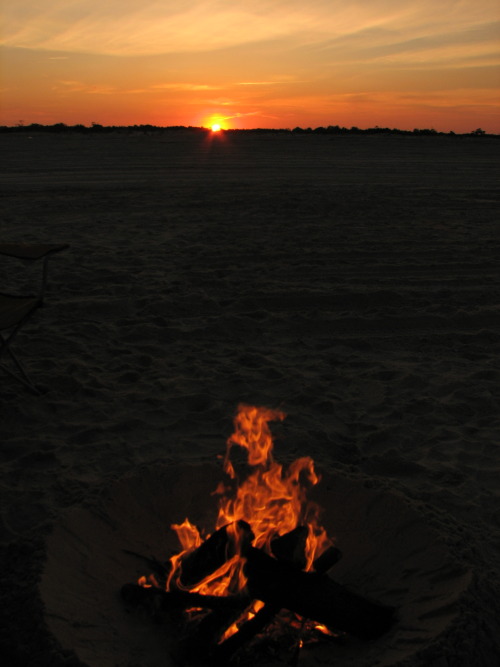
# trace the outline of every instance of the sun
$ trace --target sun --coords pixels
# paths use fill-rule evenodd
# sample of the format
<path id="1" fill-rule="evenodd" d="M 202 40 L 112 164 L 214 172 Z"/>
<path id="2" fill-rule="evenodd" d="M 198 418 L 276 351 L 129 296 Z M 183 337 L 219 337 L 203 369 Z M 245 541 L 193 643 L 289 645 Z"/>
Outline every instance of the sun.
<path id="1" fill-rule="evenodd" d="M 218 132 L 222 129 L 220 124 L 219 123 L 215 123 L 211 125 L 211 128 L 212 132 Z"/>

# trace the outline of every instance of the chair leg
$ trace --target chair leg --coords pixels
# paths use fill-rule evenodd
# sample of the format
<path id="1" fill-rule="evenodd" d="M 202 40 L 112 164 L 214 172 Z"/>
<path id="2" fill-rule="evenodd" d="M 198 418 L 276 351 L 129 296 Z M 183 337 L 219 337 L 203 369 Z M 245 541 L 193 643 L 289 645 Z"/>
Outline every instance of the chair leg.
<path id="1" fill-rule="evenodd" d="M 42 282 L 41 289 L 39 295 L 40 304 L 43 304 L 44 295 L 45 293 L 48 275 L 48 260 L 50 255 L 49 254 L 44 257 L 43 264 Z"/>
<path id="2" fill-rule="evenodd" d="M 0 348 L 0 359 L 3 352 L 6 351 L 15 365 L 19 373 L 14 372 L 4 364 L 0 365 L 1 368 L 12 377 L 23 384 L 24 386 L 37 395 L 41 393 L 29 378 L 22 365 L 8 345 L 14 334 L 12 334 L 7 339 L 0 335 L 0 339 L 1 343 Z"/>

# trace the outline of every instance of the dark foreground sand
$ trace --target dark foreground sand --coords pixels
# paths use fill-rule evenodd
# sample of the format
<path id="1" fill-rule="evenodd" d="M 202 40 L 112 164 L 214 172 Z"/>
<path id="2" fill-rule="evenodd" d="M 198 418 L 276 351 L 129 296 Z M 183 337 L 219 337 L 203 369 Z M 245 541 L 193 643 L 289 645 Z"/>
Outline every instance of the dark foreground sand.
<path id="1" fill-rule="evenodd" d="M 320 494 L 329 529 L 345 556 L 334 577 L 400 609 L 398 625 L 390 635 L 366 646 L 330 647 L 303 654 L 298 665 L 494 667 L 500 663 L 500 411 L 500 318 L 499 141 L 490 138 L 265 136 L 199 137 L 168 132 L 162 136 L 131 135 L 89 136 L 1 135 L 1 242 L 69 242 L 70 250 L 52 259 L 47 304 L 19 336 L 17 348 L 43 394 L 35 397 L 1 373 L 1 534 L 2 538 L 0 656 L 10 666 L 156 667 L 170 664 L 168 636 L 124 611 L 116 596 L 119 585 L 134 578 L 140 566 L 121 552 L 125 547 L 162 557 L 169 538 L 164 529 L 187 514 L 204 523 L 218 478 L 217 455 L 223 452 L 237 402 L 284 408 L 289 417 L 276 427 L 276 457 L 285 462 L 310 454 L 326 477 Z M 29 290 L 38 283 L 39 268 L 0 258 L 1 290 Z"/>

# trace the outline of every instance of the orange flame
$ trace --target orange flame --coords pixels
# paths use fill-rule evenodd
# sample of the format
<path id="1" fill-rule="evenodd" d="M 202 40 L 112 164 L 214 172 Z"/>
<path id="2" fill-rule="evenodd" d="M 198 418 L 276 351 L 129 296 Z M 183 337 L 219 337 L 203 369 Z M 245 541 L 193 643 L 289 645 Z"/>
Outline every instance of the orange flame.
<path id="1" fill-rule="evenodd" d="M 226 484 L 220 483 L 214 495 L 218 496 L 219 510 L 216 526 L 217 530 L 227 525 L 227 534 L 232 543 L 233 555 L 215 572 L 193 586 L 187 587 L 192 592 L 223 596 L 242 592 L 246 584 L 243 568 L 245 561 L 239 548 L 243 535 L 237 527 L 237 522 L 243 520 L 249 524 L 254 535 L 253 545 L 271 554 L 271 541 L 301 525 L 307 526 L 308 534 L 305 547 L 307 564 L 305 569 L 311 569 L 313 561 L 332 543 L 319 522 L 319 507 L 306 499 L 307 489 L 319 482 L 312 459 L 308 457 L 299 458 L 285 469 L 273 460 L 273 439 L 268 425 L 270 421 L 282 420 L 286 417 L 283 412 L 262 407 L 240 405 L 234 420 L 234 432 L 228 440 L 224 465 L 224 469 L 229 478 Z M 203 540 L 198 529 L 186 518 L 183 523 L 171 525 L 177 534 L 183 551 L 171 558 L 171 572 L 167 582 L 167 590 L 177 587 L 185 589 L 180 580 L 183 558 L 201 545 Z M 230 459 L 233 446 L 238 446 L 246 450 L 250 471 L 241 479 Z M 262 605 L 258 600 L 247 612 L 246 619 L 255 614 Z M 234 625 L 227 630 L 222 639 L 237 631 L 238 626 Z M 141 585 L 151 585 L 150 581 L 143 578 Z"/>
<path id="2" fill-rule="evenodd" d="M 182 524 L 173 524 L 171 527 L 177 534 L 180 543 L 184 550 L 193 549 L 198 547 L 201 545 L 202 541 L 200 534 L 196 526 L 190 523 L 187 517 Z"/>
<path id="3" fill-rule="evenodd" d="M 239 483 L 235 495 L 231 493 L 229 488 L 220 484 L 216 493 L 220 495 L 217 528 L 242 519 L 249 523 L 255 536 L 254 546 L 270 551 L 271 540 L 292 530 L 300 524 L 309 526 L 309 534 L 306 545 L 307 570 L 311 568 L 313 560 L 331 544 L 324 530 L 319 525 L 319 506 L 306 500 L 307 488 L 318 483 L 319 478 L 315 471 L 313 460 L 309 457 L 302 457 L 292 463 L 287 470 L 273 460 L 272 452 L 274 445 L 268 422 L 285 419 L 285 414 L 280 411 L 240 404 L 235 420 L 235 433 L 228 439 L 224 468 L 227 474 L 233 479 L 237 478 L 230 456 L 232 447 L 238 445 L 248 451 L 248 463 L 255 471 Z"/>

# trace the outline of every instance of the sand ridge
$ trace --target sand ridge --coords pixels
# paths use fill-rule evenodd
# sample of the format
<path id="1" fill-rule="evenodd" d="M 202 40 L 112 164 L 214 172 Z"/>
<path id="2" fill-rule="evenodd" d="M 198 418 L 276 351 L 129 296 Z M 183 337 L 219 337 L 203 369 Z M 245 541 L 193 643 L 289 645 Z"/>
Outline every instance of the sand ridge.
<path id="1" fill-rule="evenodd" d="M 2 375 L 1 439 L 4 632 L 1 639 L 13 664 L 69 664 L 76 658 L 63 650 L 46 629 L 37 583 L 44 567 L 47 535 L 70 511 L 81 511 L 109 485 L 142 466 L 212 462 L 222 451 L 238 401 L 284 408 L 289 417 L 277 427 L 277 455 L 286 460 L 309 454 L 326 470 L 387 491 L 400 493 L 425 520 L 472 578 L 452 624 L 420 654 L 408 658 L 411 665 L 494 665 L 498 657 L 498 556 L 500 551 L 498 473 L 499 304 L 498 147 L 496 139 L 437 137 L 389 137 L 243 136 L 210 143 L 188 135 L 100 136 L 2 135 L 2 241 L 69 242 L 71 250 L 51 260 L 47 303 L 19 338 L 20 354 L 43 393 L 35 398 Z M 27 290 L 40 278 L 36 270 L 6 258 L 0 262 L 3 290 Z"/>

